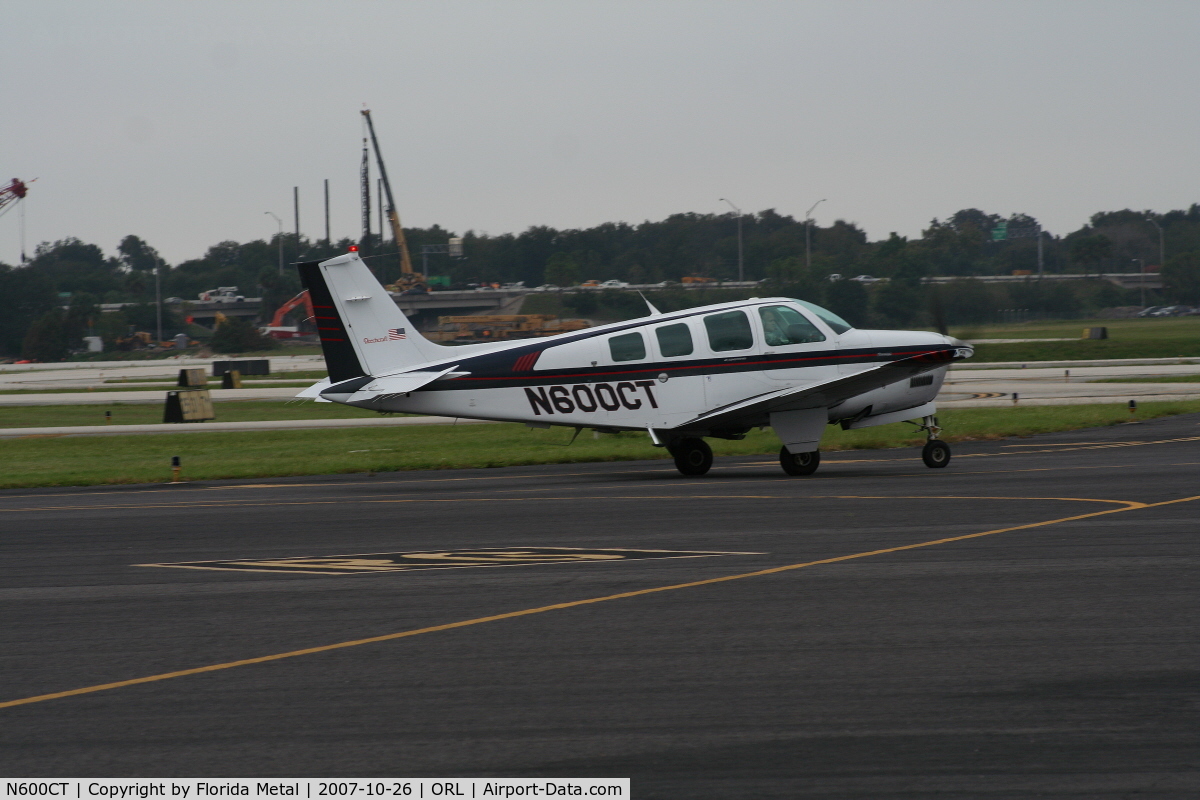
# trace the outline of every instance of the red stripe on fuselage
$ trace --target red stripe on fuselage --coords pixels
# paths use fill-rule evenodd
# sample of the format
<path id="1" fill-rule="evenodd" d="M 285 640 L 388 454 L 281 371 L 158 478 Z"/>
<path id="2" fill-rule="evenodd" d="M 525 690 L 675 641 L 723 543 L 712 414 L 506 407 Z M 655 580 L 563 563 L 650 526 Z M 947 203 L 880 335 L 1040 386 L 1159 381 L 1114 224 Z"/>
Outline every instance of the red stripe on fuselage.
<path id="1" fill-rule="evenodd" d="M 706 370 L 727 365 L 752 366 L 773 365 L 839 359 L 864 359 L 881 356 L 847 355 L 828 355 L 803 358 L 745 361 L 730 361 L 723 364 L 685 365 L 672 367 L 662 366 L 644 369 L 630 369 L 601 372 L 589 372 L 583 375 L 541 373 L 536 376 L 539 380 L 547 380 L 556 379 L 566 384 L 574 379 L 614 375 L 625 375 L 643 373 L 676 372 L 687 370 Z M 513 377 L 480 375 L 482 376 L 465 376 L 452 379 L 458 381 L 500 381 L 504 380 L 521 381 L 530 376 Z M 945 352 L 941 349 L 907 354 L 901 358 L 892 360 L 896 361 Z M 514 371 L 521 370 L 514 365 Z"/>

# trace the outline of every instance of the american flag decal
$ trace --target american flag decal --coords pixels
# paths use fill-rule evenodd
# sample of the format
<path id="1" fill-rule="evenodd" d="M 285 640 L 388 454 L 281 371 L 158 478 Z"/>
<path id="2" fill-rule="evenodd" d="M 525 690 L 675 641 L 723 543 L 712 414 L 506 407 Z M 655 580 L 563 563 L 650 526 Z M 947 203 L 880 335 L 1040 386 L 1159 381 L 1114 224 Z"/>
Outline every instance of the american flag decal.
<path id="1" fill-rule="evenodd" d="M 402 340 L 406 339 L 405 328 L 393 328 L 388 330 L 388 340 Z"/>

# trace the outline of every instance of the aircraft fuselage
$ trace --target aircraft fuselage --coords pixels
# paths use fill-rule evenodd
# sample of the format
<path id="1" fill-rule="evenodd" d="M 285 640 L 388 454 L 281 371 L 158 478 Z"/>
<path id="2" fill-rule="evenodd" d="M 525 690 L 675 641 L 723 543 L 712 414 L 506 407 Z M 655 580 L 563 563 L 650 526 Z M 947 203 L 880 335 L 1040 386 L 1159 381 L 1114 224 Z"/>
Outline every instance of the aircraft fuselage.
<path id="1" fill-rule="evenodd" d="M 336 397 L 332 386 L 323 396 L 361 407 L 387 411 L 622 430 L 673 429 L 708 410 L 784 388 L 802 387 L 910 356 L 939 351 L 953 353 L 957 343 L 935 333 L 852 329 L 839 334 L 790 298 L 773 298 L 718 305 L 598 327 L 583 332 L 511 344 L 497 351 L 428 363 L 419 369 L 431 372 L 453 367 L 458 376 L 435 381 L 414 392 L 387 397 L 352 398 L 352 392 Z M 829 409 L 829 420 L 848 419 L 870 406 L 872 416 L 921 406 L 932 401 L 942 386 L 946 365 L 927 373 L 861 394 Z M 768 344 L 760 312 L 781 306 L 804 315 L 825 340 L 798 344 Z M 743 312 L 750 335 L 739 341 L 714 340 L 705 324 L 707 317 Z M 674 340 L 658 335 L 662 328 L 686 326 L 692 352 L 680 355 L 665 355 Z M 628 349 L 630 335 L 641 336 L 642 357 L 634 340 Z M 364 347 L 387 344 L 365 336 Z M 627 341 L 611 344 L 619 336 Z"/>

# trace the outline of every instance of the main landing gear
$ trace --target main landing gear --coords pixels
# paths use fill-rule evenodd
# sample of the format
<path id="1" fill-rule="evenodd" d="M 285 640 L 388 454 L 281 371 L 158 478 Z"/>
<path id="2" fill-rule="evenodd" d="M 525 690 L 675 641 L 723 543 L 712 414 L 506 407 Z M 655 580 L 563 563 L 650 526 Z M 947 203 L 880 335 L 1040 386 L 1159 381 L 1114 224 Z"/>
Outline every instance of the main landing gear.
<path id="1" fill-rule="evenodd" d="M 927 441 L 922 452 L 922 460 L 927 467 L 934 468 L 942 468 L 948 465 L 951 457 L 951 451 L 949 445 L 937 438 L 942 430 L 937 424 L 937 418 L 931 415 L 923 417 L 923 423 L 919 429 L 927 432 Z"/>
<path id="2" fill-rule="evenodd" d="M 674 457 L 675 464 L 680 473 L 689 476 L 698 476 L 706 474 L 711 468 L 713 461 L 712 450 L 704 440 L 699 438 L 686 438 L 669 445 L 669 450 Z"/>
<path id="3" fill-rule="evenodd" d="M 813 474 L 818 468 L 820 461 L 820 455 L 819 451 L 799 453 L 791 453 L 785 446 L 780 449 L 780 463 L 785 473 L 792 476 L 803 476 Z"/>

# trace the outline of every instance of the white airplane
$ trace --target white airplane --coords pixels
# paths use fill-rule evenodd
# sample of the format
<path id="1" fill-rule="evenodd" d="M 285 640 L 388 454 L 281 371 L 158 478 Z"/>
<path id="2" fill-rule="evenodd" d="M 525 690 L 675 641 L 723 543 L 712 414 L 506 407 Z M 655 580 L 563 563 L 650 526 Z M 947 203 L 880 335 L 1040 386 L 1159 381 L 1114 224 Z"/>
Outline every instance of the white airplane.
<path id="1" fill-rule="evenodd" d="M 655 446 L 666 447 L 684 475 L 703 475 L 712 467 L 712 451 L 703 438 L 739 439 L 755 427 L 770 426 L 782 441 L 780 464 L 788 475 L 810 475 L 819 467 L 819 444 L 825 425 L 833 423 L 852 429 L 918 419 L 928 438 L 922 456 L 927 467 L 946 467 L 951 451 L 938 437 L 935 399 L 951 362 L 972 356 L 973 349 L 959 340 L 929 332 L 858 330 L 824 308 L 791 297 L 755 298 L 662 314 L 647 301 L 648 316 L 545 338 L 459 346 L 439 345 L 420 335 L 355 251 L 325 261 L 299 264 L 300 276 L 311 297 L 329 376 L 297 396 L 377 410 L 525 423 L 532 427 L 566 426 L 603 432 L 646 431 Z"/>

